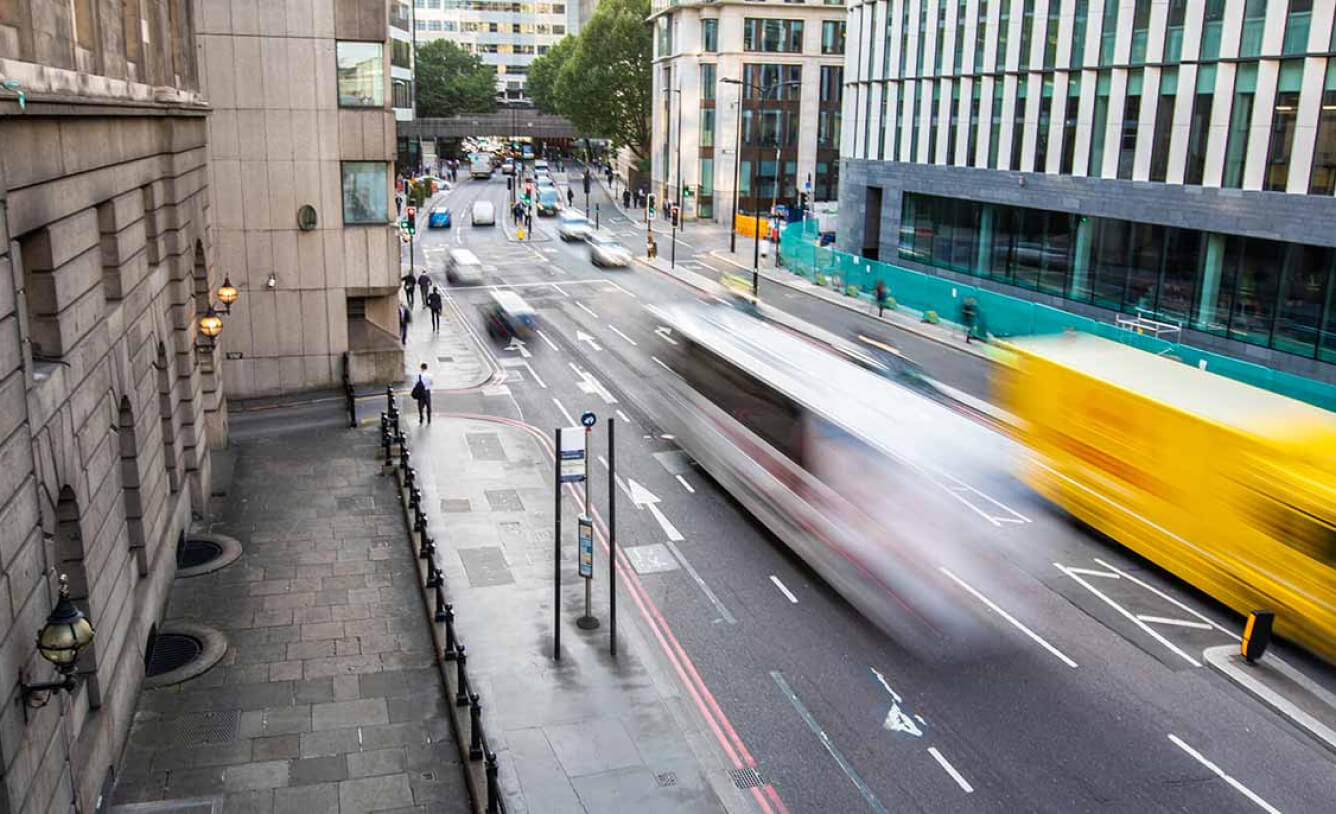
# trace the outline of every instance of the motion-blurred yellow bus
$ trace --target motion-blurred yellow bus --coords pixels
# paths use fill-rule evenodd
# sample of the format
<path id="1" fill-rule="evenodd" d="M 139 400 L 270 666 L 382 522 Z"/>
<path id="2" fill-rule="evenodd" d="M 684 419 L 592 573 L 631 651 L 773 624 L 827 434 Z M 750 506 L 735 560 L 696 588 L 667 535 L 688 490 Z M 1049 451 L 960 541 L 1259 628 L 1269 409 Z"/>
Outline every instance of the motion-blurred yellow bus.
<path id="1" fill-rule="evenodd" d="M 1003 405 L 1019 419 L 1018 436 L 1033 451 L 1024 477 L 1049 501 L 1243 614 L 1259 608 L 1276 612 L 1276 631 L 1336 663 L 1336 414 L 1089 334 L 1016 339 L 1014 364 L 1005 366 L 998 385 Z"/>

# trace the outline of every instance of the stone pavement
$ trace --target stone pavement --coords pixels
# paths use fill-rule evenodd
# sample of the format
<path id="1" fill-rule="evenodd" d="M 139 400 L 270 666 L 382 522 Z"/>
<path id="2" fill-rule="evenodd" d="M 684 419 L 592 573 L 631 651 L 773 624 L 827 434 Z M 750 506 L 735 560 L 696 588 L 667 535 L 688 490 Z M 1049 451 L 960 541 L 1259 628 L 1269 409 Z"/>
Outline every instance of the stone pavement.
<path id="1" fill-rule="evenodd" d="M 234 479 L 216 520 L 207 530 L 237 537 L 245 549 L 239 560 L 210 574 L 176 580 L 160 630 L 190 623 L 218 628 L 230 643 L 223 660 L 197 678 L 142 693 L 112 800 L 127 811 L 138 810 L 133 804 L 189 798 L 222 802 L 214 811 L 306 814 L 404 811 L 459 813 L 472 811 L 452 731 L 424 608 L 416 587 L 418 577 L 392 480 L 381 476 L 377 431 L 320 427 L 236 442 Z"/>
<path id="2" fill-rule="evenodd" d="M 421 297 L 416 297 L 404 355 L 406 388 L 411 388 L 415 373 L 423 362 L 427 363 L 434 379 L 434 388 L 472 388 L 486 383 L 495 373 L 488 360 L 475 352 L 475 344 L 464 325 L 464 319 L 456 299 L 446 299 L 439 331 L 432 331 L 430 311 L 421 307 Z M 448 294 L 443 273 L 433 273 L 441 288 L 443 297 Z M 400 409 L 416 408 L 411 400 L 406 399 Z M 400 290 L 400 301 L 404 303 L 404 294 Z M 384 408 L 383 404 L 377 407 L 377 411 Z"/>

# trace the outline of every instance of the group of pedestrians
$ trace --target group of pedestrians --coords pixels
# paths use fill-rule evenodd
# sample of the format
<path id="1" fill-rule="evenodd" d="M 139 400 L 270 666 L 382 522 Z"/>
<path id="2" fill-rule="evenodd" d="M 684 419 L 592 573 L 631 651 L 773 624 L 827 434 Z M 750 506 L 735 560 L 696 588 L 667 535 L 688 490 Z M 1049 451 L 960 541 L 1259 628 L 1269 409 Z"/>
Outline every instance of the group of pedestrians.
<path id="1" fill-rule="evenodd" d="M 398 314 L 401 344 L 406 344 L 408 327 L 412 320 L 412 315 L 415 299 L 421 298 L 422 307 L 430 312 L 433 333 L 439 332 L 441 316 L 443 309 L 443 296 L 439 287 L 432 282 L 426 271 L 416 276 L 411 271 L 401 279 L 405 302 L 399 302 Z M 419 423 L 431 423 L 431 394 L 432 378 L 426 363 L 422 363 L 410 395 L 418 403 Z"/>

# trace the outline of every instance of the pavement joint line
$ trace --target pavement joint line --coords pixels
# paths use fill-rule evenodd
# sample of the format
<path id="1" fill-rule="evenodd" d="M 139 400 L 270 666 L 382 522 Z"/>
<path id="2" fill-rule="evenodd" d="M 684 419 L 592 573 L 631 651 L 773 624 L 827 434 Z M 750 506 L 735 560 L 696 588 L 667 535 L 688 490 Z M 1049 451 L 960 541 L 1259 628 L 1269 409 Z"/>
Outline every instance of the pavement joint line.
<path id="1" fill-rule="evenodd" d="M 788 600 L 793 604 L 798 604 L 799 600 L 784 584 L 776 575 L 770 575 L 769 579 Z"/>
<path id="2" fill-rule="evenodd" d="M 943 566 L 939 566 L 939 571 L 951 579 L 1000 616 L 1038 644 L 1072 668 L 1077 668 L 1078 664 L 1064 653 L 981 593 Z"/>
<path id="3" fill-rule="evenodd" d="M 796 695 L 780 671 L 771 671 L 770 675 L 791 704 L 847 777 L 854 785 L 870 808 L 877 814 L 889 814 L 866 783 L 831 740 L 803 703 Z"/>
<path id="4" fill-rule="evenodd" d="M 1220 645 L 1203 650 L 1203 658 L 1209 666 L 1216 670 L 1320 741 L 1329 751 L 1336 751 L 1336 731 L 1268 686 L 1253 673 L 1260 668 L 1244 666 L 1238 662 L 1239 650 L 1235 645 Z M 1297 684 L 1329 706 L 1336 706 L 1336 701 L 1327 690 L 1314 682 L 1301 672 L 1279 658 L 1269 657 L 1262 663 Z"/>
<path id="5" fill-rule="evenodd" d="M 1225 627 L 1215 622 L 1203 614 L 1165 592 L 1127 572 L 1126 572 L 1099 558 L 1094 558 L 1095 562 L 1108 569 L 1118 577 L 1127 579 L 1169 602 L 1184 611 L 1193 615 L 1237 641 L 1243 640 L 1240 635 Z"/>
<path id="6" fill-rule="evenodd" d="M 1054 566 L 1061 572 L 1070 577 L 1154 639 L 1171 651 L 1186 660 L 1194 667 L 1200 667 L 1202 663 L 1174 644 L 1135 615 L 1120 605 L 1101 591 L 1077 574 L 1071 573 L 1064 565 L 1054 562 Z"/>
<path id="7" fill-rule="evenodd" d="M 663 543 L 679 562 L 712 604 L 727 624 L 736 624 L 737 620 L 722 603 L 718 597 L 675 544 L 671 540 Z"/>
<path id="8" fill-rule="evenodd" d="M 1280 814 L 1279 810 L 1272 806 L 1233 777 L 1225 772 L 1217 765 L 1185 742 L 1175 734 L 1170 733 L 1167 738 L 1173 743 L 1259 807 L 1270 814 Z"/>
<path id="9" fill-rule="evenodd" d="M 936 747 L 929 747 L 928 752 L 962 789 L 965 793 L 973 793 L 974 789 L 959 772 L 941 753 Z"/>

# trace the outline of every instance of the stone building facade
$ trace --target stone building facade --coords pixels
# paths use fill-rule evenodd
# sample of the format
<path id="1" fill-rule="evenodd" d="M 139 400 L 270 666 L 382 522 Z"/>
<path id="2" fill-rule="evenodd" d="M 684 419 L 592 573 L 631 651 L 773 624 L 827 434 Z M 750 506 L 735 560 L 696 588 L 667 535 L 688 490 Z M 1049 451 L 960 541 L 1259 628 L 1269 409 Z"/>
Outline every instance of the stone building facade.
<path id="1" fill-rule="evenodd" d="M 392 64 L 398 39 L 391 38 L 391 0 L 310 0 L 284 3 L 213 0 L 201 4 L 199 39 L 203 91 L 212 109 L 208 124 L 210 173 L 219 262 L 243 294 L 222 336 L 223 376 L 231 398 L 272 395 L 338 386 L 346 352 L 355 383 L 396 380 L 403 375 L 396 306 L 400 248 L 394 201 L 396 142 Z"/>
<path id="2" fill-rule="evenodd" d="M 197 347 L 199 320 L 220 280 L 209 222 L 206 106 L 200 93 L 193 30 L 200 13 L 199 0 L 0 0 L 0 236 L 0 624 L 0 812 L 94 811 L 112 775 L 128 732 L 143 673 L 146 644 L 175 574 L 175 544 L 211 491 L 210 447 L 226 443 L 227 423 L 215 349 Z M 55 671 L 35 651 L 35 637 L 57 598 L 57 576 L 68 573 L 74 599 L 96 627 L 95 641 L 78 662 L 79 686 L 71 693 L 54 693 L 43 708 L 27 708 L 18 683 L 53 681 Z"/>

